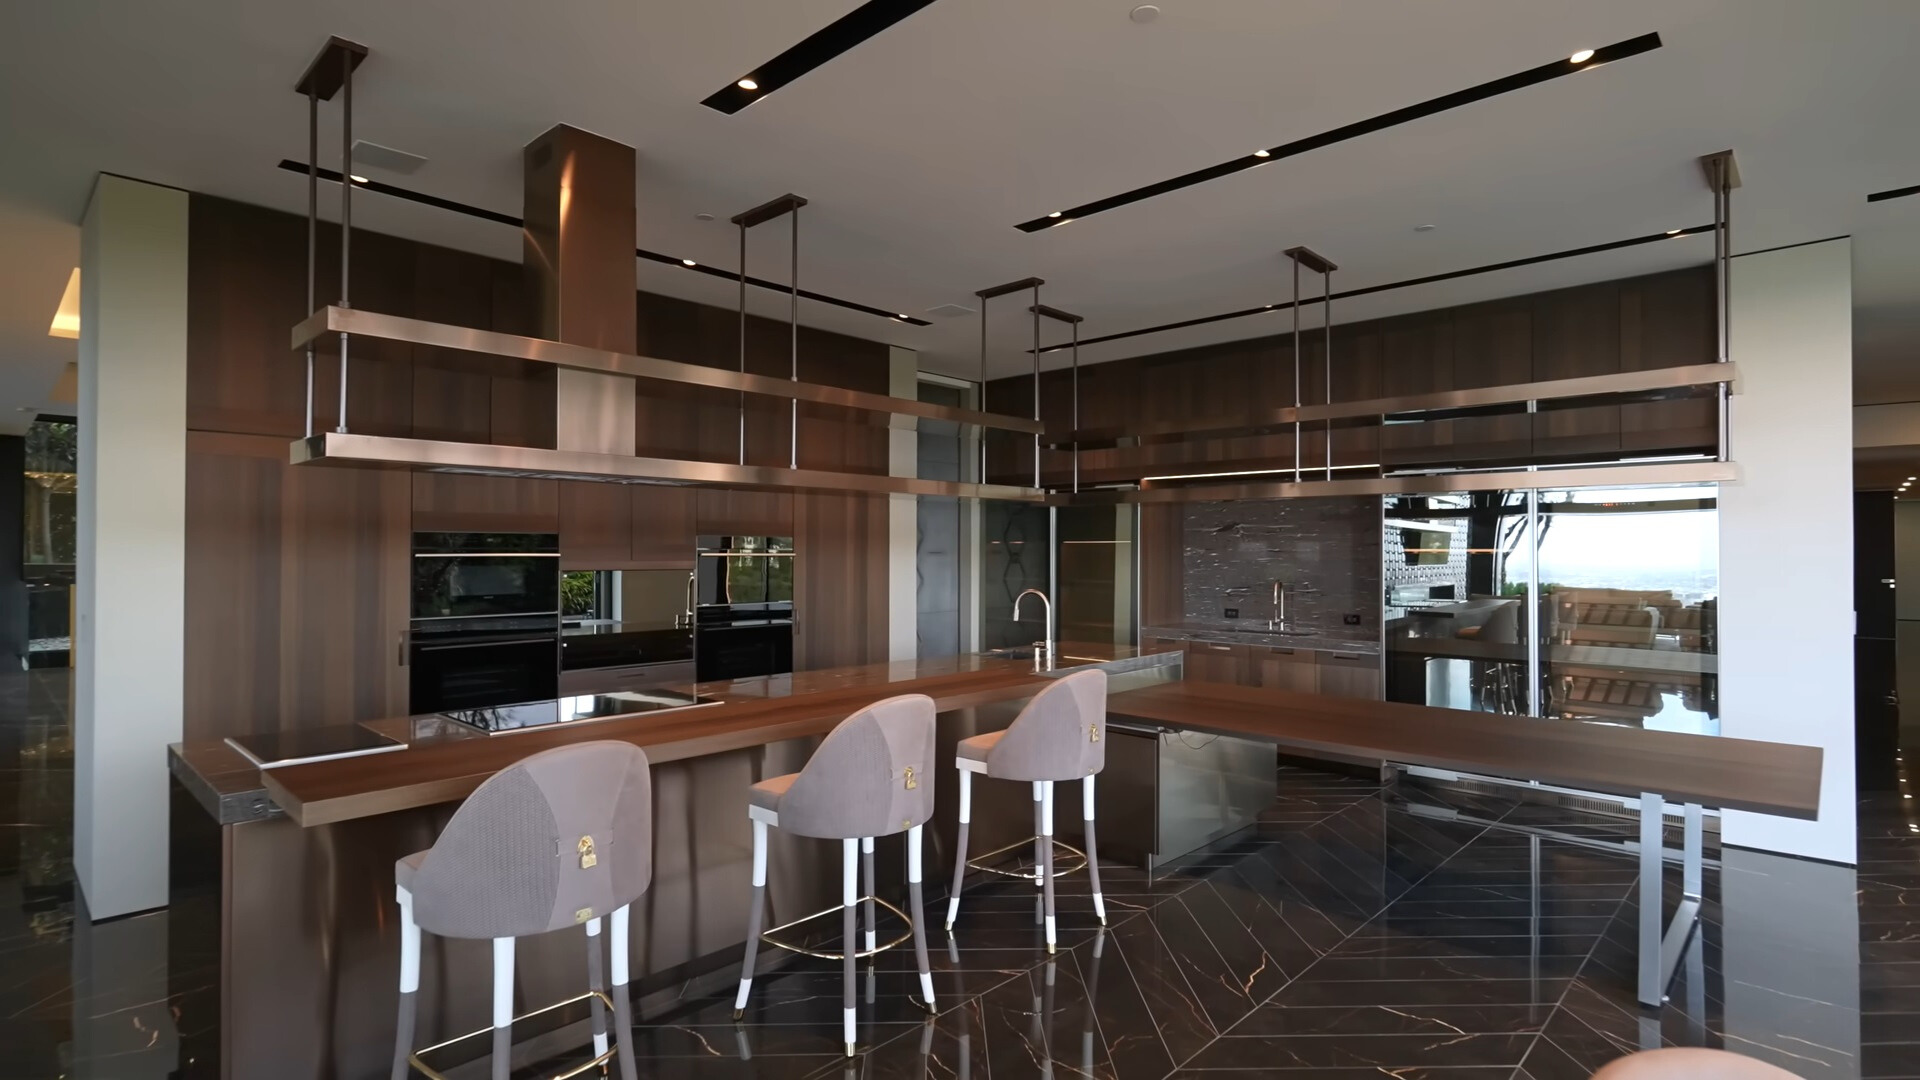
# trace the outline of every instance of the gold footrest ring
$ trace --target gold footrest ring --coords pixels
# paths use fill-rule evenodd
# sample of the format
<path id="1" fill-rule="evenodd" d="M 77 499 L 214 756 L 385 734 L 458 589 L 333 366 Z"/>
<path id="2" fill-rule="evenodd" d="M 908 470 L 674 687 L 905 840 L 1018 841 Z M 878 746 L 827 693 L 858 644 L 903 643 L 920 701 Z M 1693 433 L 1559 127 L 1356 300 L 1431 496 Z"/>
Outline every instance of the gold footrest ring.
<path id="1" fill-rule="evenodd" d="M 968 860 L 966 864 L 967 869 L 1030 881 L 1038 880 L 1038 871 L 1028 872 L 1013 871 L 985 864 L 1000 856 L 1021 849 L 1030 850 L 1036 838 L 1031 837 L 1002 847 Z M 1055 880 L 1086 868 L 1087 858 L 1083 851 L 1054 838 L 1053 842 L 1055 867 L 1052 876 Z M 1060 856 L 1063 851 L 1068 854 L 1067 865 L 1062 866 Z"/>
<path id="2" fill-rule="evenodd" d="M 828 960 L 844 960 L 844 952 L 829 952 L 813 950 L 781 941 L 774 935 L 809 922 L 831 915 L 840 915 L 845 909 L 845 905 L 837 905 L 764 931 L 760 939 L 769 945 L 798 954 Z M 913 933 L 912 919 L 897 906 L 879 897 L 867 896 L 856 899 L 856 906 L 871 901 L 895 915 L 907 924 L 907 929 L 896 938 L 871 948 L 854 952 L 855 959 L 863 959 L 894 948 L 911 940 Z M 856 928 L 856 933 L 864 933 L 863 929 Z"/>
<path id="3" fill-rule="evenodd" d="M 410 1052 L 407 1059 L 412 1068 L 431 1080 L 447 1080 L 446 1076 L 423 1062 L 421 1057 L 461 1042 L 483 1036 L 490 1036 L 496 1028 L 489 1026 Z M 607 992 L 591 991 L 531 1012 L 514 1016 L 509 1023 L 516 1024 L 597 997 L 605 1004 L 609 1026 L 615 1023 L 614 1004 Z M 611 1061 L 617 1053 L 617 1036 L 609 1029 L 609 1049 L 581 1065 L 563 1073 L 554 1074 L 549 1080 L 571 1080 Z"/>

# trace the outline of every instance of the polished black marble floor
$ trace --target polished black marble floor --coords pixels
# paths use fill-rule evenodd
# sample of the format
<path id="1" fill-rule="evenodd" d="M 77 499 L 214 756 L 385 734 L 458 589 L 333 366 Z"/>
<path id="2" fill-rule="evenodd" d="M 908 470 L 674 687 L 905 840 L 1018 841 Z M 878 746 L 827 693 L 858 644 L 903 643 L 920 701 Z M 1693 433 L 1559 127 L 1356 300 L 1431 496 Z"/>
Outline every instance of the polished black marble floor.
<path id="1" fill-rule="evenodd" d="M 1031 884 L 999 880 L 969 889 L 955 936 L 935 935 L 932 959 L 941 1012 L 929 1020 L 911 1005 L 913 953 L 897 949 L 863 969 L 859 1057 L 840 1054 L 838 966 L 803 960 L 758 981 L 745 1023 L 732 1023 L 730 987 L 654 1005 L 635 1027 L 643 1077 L 1097 1077 L 1125 1080 L 1232 1075 L 1538 1080 L 1586 1077 L 1603 1062 L 1646 1045 L 1708 1045 L 1762 1057 L 1807 1078 L 1920 1078 L 1920 812 L 1896 793 L 1862 797 L 1859 870 L 1711 846 L 1702 930 L 1662 1011 L 1643 1012 L 1633 1000 L 1636 861 L 1591 843 L 1631 839 L 1633 820 L 1459 790 L 1380 786 L 1340 776 L 1283 769 L 1281 795 L 1257 825 L 1154 876 L 1116 865 L 1102 868 L 1111 926 L 1098 926 L 1083 875 L 1059 882 L 1061 951 L 1045 955 Z M 88 924 L 71 889 L 71 757 L 64 672 L 0 677 L 0 1078 L 214 1076 L 205 1049 L 218 1021 L 213 898 L 107 924 Z"/>

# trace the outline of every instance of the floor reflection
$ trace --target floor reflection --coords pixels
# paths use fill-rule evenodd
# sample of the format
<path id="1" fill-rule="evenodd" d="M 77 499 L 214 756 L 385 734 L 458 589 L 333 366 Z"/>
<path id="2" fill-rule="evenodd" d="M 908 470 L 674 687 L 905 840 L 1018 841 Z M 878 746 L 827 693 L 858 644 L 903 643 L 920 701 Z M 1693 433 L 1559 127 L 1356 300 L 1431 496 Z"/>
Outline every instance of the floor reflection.
<path id="1" fill-rule="evenodd" d="M 807 960 L 758 982 L 745 1024 L 731 1022 L 731 991 L 688 997 L 638 1021 L 641 1075 L 651 1077 L 899 1077 L 1086 1076 L 1131 1080 L 1224 1070 L 1250 1075 L 1536 1080 L 1585 1077 L 1605 1061 L 1648 1045 L 1706 1045 L 1761 1057 L 1808 1078 L 1920 1076 L 1920 891 L 1920 819 L 1897 793 L 1862 799 L 1859 870 L 1710 846 L 1702 924 L 1664 1010 L 1648 1014 L 1634 1003 L 1636 860 L 1609 845 L 1635 838 L 1633 819 L 1521 802 L 1514 797 L 1406 786 L 1391 790 L 1344 777 L 1286 768 L 1279 797 L 1257 825 L 1155 876 L 1115 865 L 1102 871 L 1111 927 L 1099 927 L 1083 875 L 1059 883 L 1061 952 L 1046 957 L 1030 884 L 988 881 L 969 891 L 955 937 L 936 936 L 932 958 L 941 1012 L 929 1021 L 913 1007 L 912 951 L 886 953 L 863 973 L 859 1058 L 839 1056 L 839 968 Z M 212 896 L 160 913 L 92 925 L 78 909 L 69 871 L 72 768 L 64 672 L 0 678 L 0 1078 L 217 1076 L 205 1048 L 218 1023 L 216 912 Z"/>

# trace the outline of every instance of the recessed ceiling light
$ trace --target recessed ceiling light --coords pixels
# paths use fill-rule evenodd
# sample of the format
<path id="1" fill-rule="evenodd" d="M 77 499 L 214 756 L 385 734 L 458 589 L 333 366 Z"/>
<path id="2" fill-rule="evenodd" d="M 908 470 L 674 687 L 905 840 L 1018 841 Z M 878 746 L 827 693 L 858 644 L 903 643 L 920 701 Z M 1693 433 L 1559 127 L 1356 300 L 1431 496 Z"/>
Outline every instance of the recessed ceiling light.
<path id="1" fill-rule="evenodd" d="M 758 89 L 758 83 L 754 80 L 750 78 L 744 78 L 735 83 L 739 88 L 748 91 L 754 91 Z"/>
<path id="2" fill-rule="evenodd" d="M 1569 59 L 1572 64 L 1582 64 L 1592 59 L 1595 54 L 1593 49 L 1582 49 L 1572 54 Z"/>
<path id="3" fill-rule="evenodd" d="M 1062 216 L 1062 212 L 1058 211 L 1050 212 L 1048 216 L 1050 218 L 1058 218 Z"/>
<path id="4" fill-rule="evenodd" d="M 716 219 L 714 214 L 703 212 L 694 214 L 696 220 L 704 222 L 710 222 Z"/>
<path id="5" fill-rule="evenodd" d="M 1152 22 L 1158 18 L 1161 13 L 1161 9 L 1157 5 L 1148 4 L 1136 6 L 1130 12 L 1129 17 L 1134 23 L 1143 24 Z"/>
<path id="6" fill-rule="evenodd" d="M 691 259 L 681 259 L 683 265 L 691 267 L 696 265 L 696 261 Z"/>
<path id="7" fill-rule="evenodd" d="M 1671 236 L 1679 235 L 1684 230 L 1680 229 L 1672 229 L 1667 231 L 1666 235 Z"/>
<path id="8" fill-rule="evenodd" d="M 80 332 L 80 269 L 76 267 L 72 270 L 49 327 L 49 336 L 72 339 L 78 339 Z"/>
<path id="9" fill-rule="evenodd" d="M 1414 227 L 1413 231 L 1418 232 L 1429 232 L 1434 231 L 1437 227 L 1432 224 L 1421 224 Z"/>
<path id="10" fill-rule="evenodd" d="M 369 182 L 368 178 L 355 174 L 349 174 L 352 181 L 356 183 L 365 184 Z"/>
<path id="11" fill-rule="evenodd" d="M 1271 152 L 1266 149 L 1259 149 L 1254 152 L 1253 156 L 1260 158 L 1268 158 L 1271 156 Z"/>

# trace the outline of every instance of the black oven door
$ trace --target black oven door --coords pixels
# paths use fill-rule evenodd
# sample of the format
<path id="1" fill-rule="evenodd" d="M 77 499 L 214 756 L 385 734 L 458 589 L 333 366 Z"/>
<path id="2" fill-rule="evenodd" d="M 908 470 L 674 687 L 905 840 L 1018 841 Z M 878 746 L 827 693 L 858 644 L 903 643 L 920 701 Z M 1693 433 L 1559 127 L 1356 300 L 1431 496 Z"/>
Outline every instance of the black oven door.
<path id="1" fill-rule="evenodd" d="M 486 707 L 554 699 L 559 696 L 560 639 L 557 634 L 529 635 L 523 632 L 496 633 L 416 633 L 410 644 L 410 712 L 417 714 Z"/>
<path id="2" fill-rule="evenodd" d="M 412 618 L 416 620 L 485 617 L 553 615 L 557 619 L 560 607 L 560 558 L 554 554 L 518 553 L 416 553 L 413 559 Z"/>
<path id="3" fill-rule="evenodd" d="M 789 623 L 772 625 L 701 627 L 697 630 L 695 646 L 696 678 L 702 682 L 789 673 L 793 670 L 792 647 L 792 627 Z"/>

